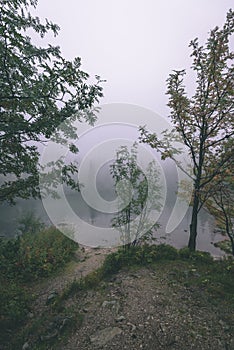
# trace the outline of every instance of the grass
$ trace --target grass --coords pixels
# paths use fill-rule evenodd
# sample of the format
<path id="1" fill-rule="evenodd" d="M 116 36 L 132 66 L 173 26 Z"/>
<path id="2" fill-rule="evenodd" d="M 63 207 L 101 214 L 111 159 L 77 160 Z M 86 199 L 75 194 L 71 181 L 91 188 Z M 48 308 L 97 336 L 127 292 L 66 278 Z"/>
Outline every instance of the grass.
<path id="1" fill-rule="evenodd" d="M 76 308 L 72 307 L 64 307 L 60 309 L 59 313 L 51 307 L 43 314 L 29 322 L 26 327 L 22 328 L 16 335 L 9 346 L 9 350 L 21 350 L 26 340 L 30 339 L 30 350 L 45 350 L 47 349 L 56 350 L 58 342 L 65 345 L 70 334 L 82 325 L 83 320 L 83 316 Z"/>
<path id="2" fill-rule="evenodd" d="M 168 280 L 169 284 L 177 286 L 180 285 L 185 287 L 193 291 L 197 295 L 197 299 L 200 300 L 204 297 L 212 305 L 224 304 L 231 308 L 234 308 L 234 259 L 227 259 L 219 261 L 214 261 L 206 262 L 202 260 L 184 259 L 179 258 L 179 259 L 173 262 L 169 261 L 162 261 L 154 263 L 153 266 L 155 270 L 159 269 L 165 272 L 165 276 Z"/>
<path id="3" fill-rule="evenodd" d="M 163 244 L 150 246 L 146 245 L 132 248 L 126 251 L 122 249 L 107 256 L 101 268 L 93 272 L 87 276 L 79 280 L 73 281 L 66 289 L 60 297 L 60 302 L 69 298 L 75 294 L 93 288 L 97 288 L 103 280 L 108 281 L 111 277 L 122 269 L 126 270 L 143 266 L 149 266 L 162 269 L 165 267 L 170 270 L 176 283 L 180 283 L 186 286 L 195 287 L 201 291 L 207 292 L 217 302 L 224 298 L 229 303 L 234 306 L 234 260 L 229 258 L 218 261 L 214 261 L 211 255 L 206 252 L 191 252 L 186 248 L 178 250 L 168 245 Z"/>
<path id="4" fill-rule="evenodd" d="M 26 232 L 21 236 L 15 239 L 10 240 L 0 239 L 0 263 L 1 265 L 0 278 L 0 339 L 3 344 L 13 332 L 16 332 L 19 328 L 25 325 L 27 321 L 27 316 L 30 311 L 30 307 L 34 299 L 30 291 L 30 285 L 35 282 L 49 277 L 55 273 L 71 260 L 78 247 L 76 243 L 65 236 L 54 227 L 44 228 L 38 233 Z"/>

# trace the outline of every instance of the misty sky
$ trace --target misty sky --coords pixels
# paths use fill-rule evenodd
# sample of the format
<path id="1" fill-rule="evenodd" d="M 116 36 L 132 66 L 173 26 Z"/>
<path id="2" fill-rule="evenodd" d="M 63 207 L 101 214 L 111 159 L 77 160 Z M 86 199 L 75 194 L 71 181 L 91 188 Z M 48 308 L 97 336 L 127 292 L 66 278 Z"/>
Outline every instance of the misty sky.
<path id="1" fill-rule="evenodd" d="M 221 27 L 225 20 L 226 13 L 233 4 L 233 0 L 143 0 L 120 0 L 116 1 L 110 0 L 40 0 L 36 12 L 40 18 L 47 18 L 60 25 L 61 29 L 59 36 L 55 40 L 49 36 L 48 41 L 60 45 L 64 56 L 69 59 L 78 56 L 82 58 L 82 68 L 92 75 L 97 74 L 108 81 L 104 86 L 105 98 L 101 101 L 105 103 L 116 102 L 126 102 L 149 108 L 162 115 L 169 112 L 165 106 L 167 102 L 167 96 L 165 96 L 166 86 L 165 82 L 172 69 L 189 68 L 191 64 L 189 42 L 197 36 L 203 44 L 207 36 L 208 32 L 217 25 Z M 190 76 L 187 80 L 191 89 Z"/>

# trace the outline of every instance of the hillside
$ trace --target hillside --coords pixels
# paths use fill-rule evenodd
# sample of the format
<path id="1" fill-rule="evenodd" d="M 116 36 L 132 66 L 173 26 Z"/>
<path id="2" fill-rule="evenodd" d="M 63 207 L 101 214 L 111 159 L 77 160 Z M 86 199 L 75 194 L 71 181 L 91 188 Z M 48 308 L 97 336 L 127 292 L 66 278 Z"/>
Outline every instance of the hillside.
<path id="1" fill-rule="evenodd" d="M 41 350 L 45 349 L 68 350 L 119 349 L 143 349 L 147 350 L 162 349 L 215 349 L 234 349 L 233 331 L 234 312 L 233 286 L 230 279 L 233 275 L 233 261 L 228 261 L 224 263 L 214 262 L 208 255 L 197 253 L 196 258 L 183 259 L 174 257 L 175 250 L 167 248 L 168 259 L 156 259 L 152 262 L 145 264 L 141 256 L 130 258 L 128 263 L 123 267 L 115 265 L 119 260 L 118 252 L 108 256 L 104 263 L 104 269 L 95 270 L 103 263 L 107 251 L 89 248 L 76 256 L 76 259 L 63 272 L 40 283 L 35 283 L 31 287 L 36 299 L 31 308 L 26 324 L 11 340 L 3 349 Z M 142 264 L 135 264 L 138 259 L 142 260 Z M 104 278 L 103 271 L 107 271 Z"/>

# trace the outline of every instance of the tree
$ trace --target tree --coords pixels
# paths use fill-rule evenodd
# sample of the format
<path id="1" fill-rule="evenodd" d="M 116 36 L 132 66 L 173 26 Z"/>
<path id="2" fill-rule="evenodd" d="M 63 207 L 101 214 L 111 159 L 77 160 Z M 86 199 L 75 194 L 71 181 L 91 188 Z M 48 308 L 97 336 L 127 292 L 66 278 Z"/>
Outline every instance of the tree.
<path id="1" fill-rule="evenodd" d="M 100 77 L 96 76 L 96 84 L 88 84 L 89 75 L 80 69 L 81 63 L 80 58 L 76 58 L 71 62 L 62 57 L 59 47 L 50 45 L 46 47 L 37 47 L 27 33 L 33 32 L 43 38 L 48 32 L 52 32 L 56 37 L 60 28 L 46 19 L 43 25 L 38 17 L 33 17 L 29 12 L 30 6 L 36 7 L 38 0 L 1 0 L 0 5 L 0 201 L 7 201 L 13 204 L 16 197 L 27 198 L 40 196 L 39 179 L 38 173 L 40 169 L 39 158 L 39 144 L 45 144 L 55 132 L 58 141 L 69 146 L 71 152 L 76 153 L 77 149 L 68 138 L 76 139 L 76 131 L 69 121 L 82 120 L 93 123 L 95 119 L 95 104 L 102 95 L 102 90 Z M 75 164 L 64 164 L 60 160 L 52 165 L 51 172 L 59 170 L 62 174 L 62 179 L 71 186 L 76 187 L 71 175 L 77 170 Z M 57 182 L 50 177 L 49 181 Z"/>
<path id="2" fill-rule="evenodd" d="M 171 132 L 165 131 L 161 139 L 154 133 L 149 133 L 144 126 L 140 128 L 141 134 L 141 141 L 147 143 L 152 147 L 160 151 L 164 159 L 168 157 L 176 160 L 175 154 L 180 152 L 173 147 L 173 142 L 179 138 L 175 135 L 179 134 L 190 155 L 192 164 L 193 195 L 192 202 L 192 214 L 188 247 L 192 250 L 196 250 L 197 226 L 198 213 L 210 195 L 204 194 L 207 188 L 207 184 L 211 183 L 217 174 L 222 174 L 228 161 L 229 161 L 231 152 L 226 152 L 224 145 L 226 141 L 234 135 L 234 121 L 233 117 L 234 105 L 234 71 L 233 60 L 234 54 L 230 51 L 229 44 L 230 38 L 234 31 L 234 12 L 229 9 L 224 26 L 220 30 L 217 26 L 211 31 L 205 46 L 199 46 L 198 39 L 191 41 L 190 46 L 192 50 L 191 56 L 193 60 L 192 68 L 196 75 L 196 86 L 194 95 L 189 98 L 185 90 L 184 81 L 185 70 L 175 71 L 170 75 L 167 81 L 169 100 L 168 106 L 171 110 L 170 118 L 174 127 Z M 212 167 L 208 166 L 212 163 Z"/>
<path id="3" fill-rule="evenodd" d="M 152 221 L 150 215 L 152 211 L 159 211 L 161 207 L 161 189 L 159 183 L 159 173 L 153 160 L 147 166 L 145 173 L 139 167 L 137 163 L 137 143 L 134 143 L 130 151 L 128 150 L 127 146 L 122 146 L 117 150 L 115 162 L 110 166 L 110 170 L 115 183 L 119 202 L 119 210 L 116 216 L 112 221 L 115 228 L 121 232 L 123 244 L 125 248 L 129 248 L 131 245 L 135 245 L 140 243 L 142 239 L 151 239 L 153 230 L 160 225 L 156 222 Z"/>
<path id="4" fill-rule="evenodd" d="M 233 163 L 234 159 L 233 146 L 233 138 L 226 141 L 225 149 L 226 148 L 226 153 L 230 152 L 230 158 L 228 163 L 227 161 L 226 167 L 223 172 L 216 175 L 211 183 L 207 184 L 207 187 L 205 193 L 208 198 L 207 203 L 207 207 L 211 214 L 215 216 L 217 222 L 220 227 L 225 229 L 226 234 L 230 240 L 233 257 L 234 255 L 234 209 L 233 205 L 234 191 L 234 167 Z M 210 166 L 212 167 L 212 163 Z"/>
<path id="5" fill-rule="evenodd" d="M 227 182 L 221 182 L 214 192 L 211 197 L 212 201 L 211 213 L 213 212 L 216 216 L 216 217 L 223 226 L 224 224 L 226 234 L 230 240 L 231 244 L 232 254 L 234 257 L 234 211 L 233 204 L 234 192 L 234 188 L 233 183 L 231 184 Z"/>

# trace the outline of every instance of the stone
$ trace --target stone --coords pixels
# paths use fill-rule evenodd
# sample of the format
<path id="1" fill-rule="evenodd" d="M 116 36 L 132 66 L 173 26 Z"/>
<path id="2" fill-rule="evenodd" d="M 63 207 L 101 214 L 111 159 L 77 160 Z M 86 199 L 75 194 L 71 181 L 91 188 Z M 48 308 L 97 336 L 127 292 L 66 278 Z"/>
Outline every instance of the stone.
<path id="1" fill-rule="evenodd" d="M 122 330 L 120 328 L 116 327 L 109 327 L 99 331 L 95 334 L 90 337 L 90 339 L 91 343 L 95 343 L 95 346 L 101 347 L 108 343 L 111 340 L 117 335 L 121 334 L 122 332 Z"/>
<path id="2" fill-rule="evenodd" d="M 30 347 L 29 343 L 27 342 L 23 345 L 22 350 L 28 350 Z"/>
<path id="3" fill-rule="evenodd" d="M 115 300 L 111 301 L 104 301 L 102 305 L 103 308 L 107 306 L 112 306 L 116 305 L 117 301 Z"/>
<path id="4" fill-rule="evenodd" d="M 47 298 L 46 305 L 48 305 L 53 302 L 58 295 L 58 292 L 54 291 L 52 291 L 48 296 Z"/>
<path id="5" fill-rule="evenodd" d="M 118 300 L 113 300 L 109 301 L 105 300 L 104 302 L 103 300 L 102 307 L 109 307 L 113 309 L 119 310 L 119 305 L 120 307 Z"/>
<path id="6" fill-rule="evenodd" d="M 133 333 L 136 329 L 136 326 L 133 324 L 129 322 L 127 324 L 129 327 L 130 325 L 132 329 L 131 330 Z"/>
<path id="7" fill-rule="evenodd" d="M 125 317 L 124 316 L 120 316 L 116 318 L 117 323 L 118 322 L 121 322 L 125 320 Z"/>

